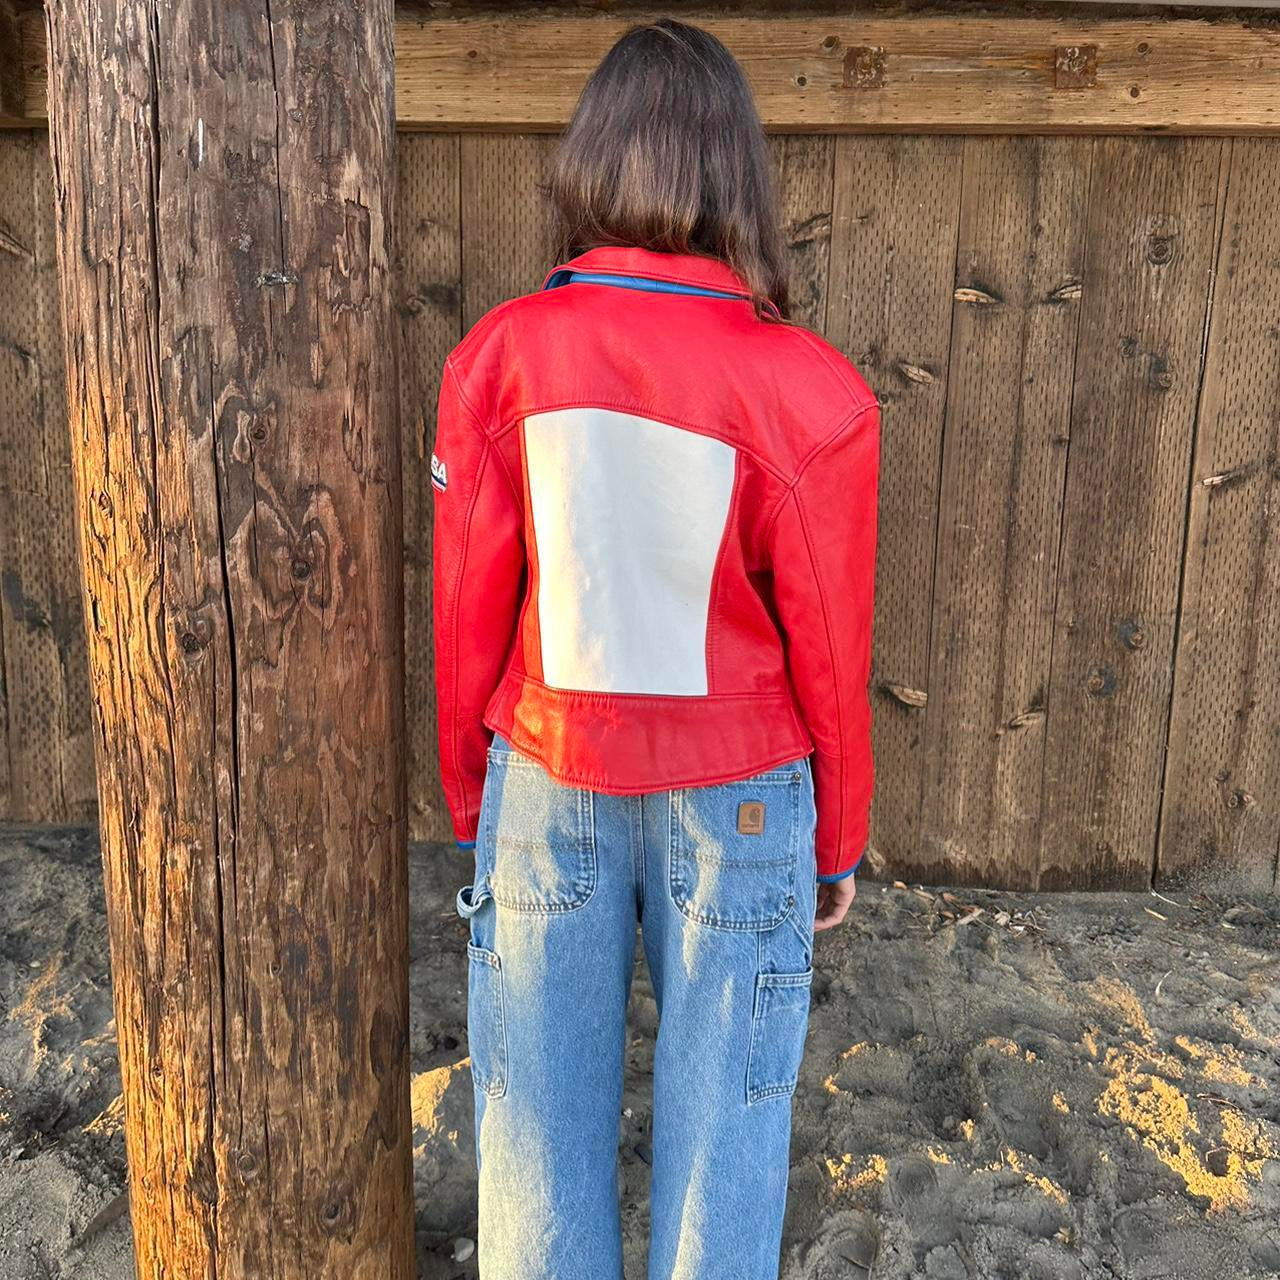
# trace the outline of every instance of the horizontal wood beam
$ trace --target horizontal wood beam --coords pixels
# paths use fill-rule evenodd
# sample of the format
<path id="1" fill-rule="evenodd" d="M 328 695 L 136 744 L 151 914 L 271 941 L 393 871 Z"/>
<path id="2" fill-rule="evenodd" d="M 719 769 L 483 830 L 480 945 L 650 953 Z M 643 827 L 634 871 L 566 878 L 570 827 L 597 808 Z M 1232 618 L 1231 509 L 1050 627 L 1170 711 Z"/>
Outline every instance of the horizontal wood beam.
<path id="1" fill-rule="evenodd" d="M 934 15 L 924 13 L 824 18 L 782 14 L 698 19 L 726 42 L 747 70 L 766 126 L 775 131 L 821 132 L 1168 133 L 1255 134 L 1280 133 L 1280 31 L 1274 22 L 1163 17 Z M 590 71 L 631 18 L 521 14 L 501 17 L 459 16 L 417 20 L 403 15 L 397 25 L 397 113 L 401 129 L 555 131 L 562 128 Z M 26 83 L 23 124 L 41 124 L 46 116 L 43 22 L 38 11 L 20 15 Z"/>

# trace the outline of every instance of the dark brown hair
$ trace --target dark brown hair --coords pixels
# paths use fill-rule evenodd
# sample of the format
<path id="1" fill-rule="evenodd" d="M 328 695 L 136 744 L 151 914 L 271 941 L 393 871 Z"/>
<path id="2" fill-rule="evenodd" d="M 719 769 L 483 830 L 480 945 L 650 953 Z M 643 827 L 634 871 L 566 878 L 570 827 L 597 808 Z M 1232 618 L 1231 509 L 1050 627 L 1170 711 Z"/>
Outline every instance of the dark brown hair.
<path id="1" fill-rule="evenodd" d="M 748 285 L 758 315 L 766 298 L 785 316 L 788 302 L 787 264 L 777 211 L 770 154 L 750 90 L 739 64 L 717 38 L 698 28 L 667 19 L 631 28 L 616 42 L 589 78 L 555 156 L 548 191 L 559 219 L 561 260 L 601 245 L 632 245 L 652 250 L 696 254 L 726 262 Z"/>

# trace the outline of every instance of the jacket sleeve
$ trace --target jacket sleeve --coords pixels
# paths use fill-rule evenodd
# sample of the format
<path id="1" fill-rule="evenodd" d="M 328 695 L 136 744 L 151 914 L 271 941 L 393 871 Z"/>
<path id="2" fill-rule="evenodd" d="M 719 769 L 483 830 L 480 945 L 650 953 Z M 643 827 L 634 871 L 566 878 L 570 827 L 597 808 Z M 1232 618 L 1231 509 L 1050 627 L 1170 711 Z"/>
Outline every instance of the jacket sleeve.
<path id="1" fill-rule="evenodd" d="M 521 503 L 501 455 L 463 394 L 451 363 L 446 361 L 439 399 L 437 430 L 431 466 L 434 493 L 433 608 L 439 751 L 443 787 L 457 841 L 468 846 L 475 841 L 491 733 L 483 723 L 484 708 L 501 679 L 516 626 L 525 562 Z"/>
<path id="2" fill-rule="evenodd" d="M 806 723 L 814 742 L 813 770 L 818 818 L 816 838 L 818 876 L 824 880 L 840 879 L 854 870 L 866 848 L 873 781 L 869 682 L 875 573 L 879 439 L 879 407 L 873 403 L 856 412 L 841 431 L 806 461 L 781 503 L 770 536 L 775 599 L 786 642 L 789 673 Z"/>

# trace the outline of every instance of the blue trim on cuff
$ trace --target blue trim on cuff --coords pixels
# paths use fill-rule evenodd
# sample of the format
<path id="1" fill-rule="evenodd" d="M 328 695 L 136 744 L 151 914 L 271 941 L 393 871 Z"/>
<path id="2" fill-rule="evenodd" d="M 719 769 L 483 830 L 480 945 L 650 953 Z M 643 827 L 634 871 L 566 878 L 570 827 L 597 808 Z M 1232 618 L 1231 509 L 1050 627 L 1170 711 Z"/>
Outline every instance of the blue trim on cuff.
<path id="1" fill-rule="evenodd" d="M 476 840 L 464 841 L 458 840 L 456 843 L 458 848 L 462 850 L 474 850 L 476 846 Z"/>
<path id="2" fill-rule="evenodd" d="M 851 867 L 844 872 L 830 875 L 817 875 L 817 880 L 822 883 L 833 883 L 844 879 L 854 874 L 856 867 Z"/>

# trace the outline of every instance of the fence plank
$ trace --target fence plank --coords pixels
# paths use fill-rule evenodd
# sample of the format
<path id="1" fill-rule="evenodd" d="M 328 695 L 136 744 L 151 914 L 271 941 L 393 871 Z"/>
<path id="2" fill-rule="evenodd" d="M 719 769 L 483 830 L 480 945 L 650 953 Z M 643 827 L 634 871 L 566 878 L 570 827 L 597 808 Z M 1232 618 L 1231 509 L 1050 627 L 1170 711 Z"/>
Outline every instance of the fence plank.
<path id="1" fill-rule="evenodd" d="M 1021 132 L 1094 131 L 1275 132 L 1280 126 L 1280 34 L 1263 23 L 1144 15 L 883 12 L 707 14 L 698 21 L 724 41 L 744 65 L 765 124 L 780 131 L 875 130 L 891 132 Z M 625 28 L 645 14 L 524 13 L 403 15 L 397 26 L 396 98 L 399 123 L 406 128 L 556 130 L 567 121 L 587 75 Z M 23 15 L 26 119 L 43 119 L 45 111 L 44 33 L 36 15 Z"/>
<path id="2" fill-rule="evenodd" d="M 966 139 L 957 272 L 958 298 L 954 313 L 942 470 L 925 738 L 919 876 L 925 880 L 1034 886 L 1037 877 L 1040 801 L 1055 578 L 1077 329 L 1091 141 L 1087 139 Z"/>
<path id="3" fill-rule="evenodd" d="M 777 168 L 780 214 L 789 253 L 791 318 L 820 332 L 826 319 L 831 237 L 835 140 L 828 136 L 792 135 L 770 139 Z"/>
<path id="4" fill-rule="evenodd" d="M 1052 657 L 1040 878 L 1043 888 L 1148 885 L 1152 875 L 1169 706 L 1188 472 L 1215 235 L 1222 143 L 1216 140 L 1166 139 L 1095 141 L 1080 341 L 1077 360 Z"/>
<path id="5" fill-rule="evenodd" d="M 461 142 L 463 227 L 462 264 L 464 326 L 469 329 L 488 309 L 511 297 L 538 289 L 555 253 L 550 209 L 539 193 L 557 140 L 540 135 L 464 135 Z"/>
<path id="6" fill-rule="evenodd" d="M 827 336 L 858 365 L 882 403 L 880 523 L 872 681 L 877 784 L 873 813 L 871 871 L 883 860 L 904 875 L 917 867 L 925 706 L 928 689 L 931 594 L 963 144 L 949 138 L 843 138 L 837 139 Z"/>
<path id="7" fill-rule="evenodd" d="M 0 453 L 0 587 L 6 686 L 10 794 L 5 813 L 22 821 L 89 821 L 96 809 L 88 675 L 80 598 L 69 441 L 65 413 L 65 378 L 57 292 L 52 195 L 45 135 L 28 132 L 0 136 L 0 247 L 0 405 L 5 406 L 4 447 Z"/>
<path id="8" fill-rule="evenodd" d="M 698 23 L 721 38 L 745 67 L 764 123 L 779 131 L 1016 132 L 1174 130 L 1192 132 L 1275 131 L 1280 125 L 1280 34 L 1259 24 L 1152 17 L 864 12 L 841 16 L 794 13 L 706 15 Z M 547 17 L 517 13 L 496 18 L 450 16 L 398 28 L 397 99 L 400 122 L 405 127 L 555 129 L 566 123 L 587 75 L 629 23 L 644 15 Z"/>
<path id="9" fill-rule="evenodd" d="M 451 828 L 440 787 L 432 633 L 432 539 L 433 505 L 429 469 L 440 374 L 445 357 L 462 334 L 461 301 L 460 145 L 456 135 L 403 135 L 398 139 L 397 274 L 400 351 L 399 377 L 405 541 L 406 698 L 407 761 L 410 834 L 416 840 L 451 840 Z"/>
<path id="10" fill-rule="evenodd" d="M 1191 484 L 1187 551 L 1158 864 L 1160 882 L 1170 886 L 1205 880 L 1255 890 L 1270 889 L 1275 882 L 1280 825 L 1280 670 L 1275 648 L 1280 629 L 1280 359 L 1276 300 L 1280 295 L 1280 180 L 1274 146 L 1239 139 L 1231 144 L 1223 238 L 1218 266 Z"/>

